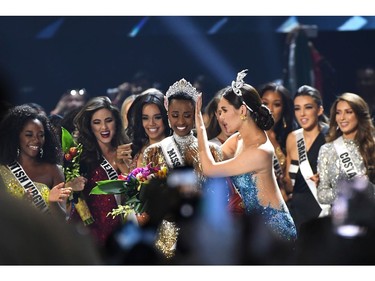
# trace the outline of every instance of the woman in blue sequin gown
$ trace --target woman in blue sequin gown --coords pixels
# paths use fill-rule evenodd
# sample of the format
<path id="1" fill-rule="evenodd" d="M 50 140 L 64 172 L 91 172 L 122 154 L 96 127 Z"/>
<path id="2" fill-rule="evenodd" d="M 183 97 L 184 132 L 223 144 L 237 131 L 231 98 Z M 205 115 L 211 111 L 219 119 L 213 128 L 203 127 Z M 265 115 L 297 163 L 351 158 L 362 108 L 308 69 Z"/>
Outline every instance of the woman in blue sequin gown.
<path id="1" fill-rule="evenodd" d="M 201 113 L 202 97 L 198 99 L 196 107 L 196 121 L 199 150 L 203 172 L 208 177 L 230 177 L 243 198 L 246 214 L 256 214 L 261 215 L 265 224 L 279 240 L 296 241 L 296 230 L 295 225 L 279 189 L 273 167 L 274 148 L 265 131 L 272 127 L 274 123 L 271 113 L 267 107 L 263 105 L 260 97 L 255 88 L 248 84 L 244 83 L 243 79 L 246 75 L 246 70 L 238 73 L 236 81 L 232 81 L 232 86 L 223 95 L 218 105 L 222 112 L 220 116 L 227 131 L 233 133 L 221 147 L 225 161 L 215 162 L 209 151 L 206 131 Z"/>

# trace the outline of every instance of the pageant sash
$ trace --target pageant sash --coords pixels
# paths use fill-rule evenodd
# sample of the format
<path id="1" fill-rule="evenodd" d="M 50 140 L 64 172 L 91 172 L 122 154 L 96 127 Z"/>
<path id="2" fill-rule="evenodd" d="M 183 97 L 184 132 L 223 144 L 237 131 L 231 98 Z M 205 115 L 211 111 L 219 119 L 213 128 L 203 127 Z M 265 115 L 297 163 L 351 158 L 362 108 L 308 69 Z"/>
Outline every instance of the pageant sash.
<path id="1" fill-rule="evenodd" d="M 173 136 L 164 139 L 160 142 L 163 153 L 166 159 L 167 164 L 169 168 L 174 168 L 180 166 L 184 166 L 184 162 L 176 143 L 175 142 L 173 138 Z"/>
<path id="2" fill-rule="evenodd" d="M 308 160 L 305 143 L 303 135 L 303 128 L 300 129 L 299 129 L 295 132 L 299 159 L 299 164 L 301 172 L 305 181 L 314 197 L 316 201 L 322 209 L 320 213 L 319 217 L 323 217 L 329 215 L 330 208 L 330 204 L 320 204 L 318 200 L 317 193 L 316 183 L 309 178 L 314 175 L 312 169 Z"/>
<path id="3" fill-rule="evenodd" d="M 274 153 L 273 158 L 273 166 L 275 171 L 275 175 L 278 177 L 282 176 L 283 175 L 283 171 L 282 171 L 280 163 L 276 155 Z"/>
<path id="4" fill-rule="evenodd" d="M 358 175 L 358 172 L 354 164 L 351 156 L 345 144 L 344 143 L 342 135 L 341 137 L 337 138 L 333 143 L 336 151 L 339 157 L 341 165 L 349 179 L 350 179 Z"/>
<path id="5" fill-rule="evenodd" d="M 118 179 L 118 174 L 116 171 L 106 158 L 103 155 L 103 160 L 101 164 L 100 165 L 104 170 L 106 173 L 109 180 L 114 180 Z M 121 195 L 119 194 L 114 194 L 114 196 L 118 205 L 122 204 L 121 203 Z"/>
<path id="6" fill-rule="evenodd" d="M 48 213 L 49 211 L 47 203 L 46 203 L 37 187 L 36 187 L 34 183 L 28 176 L 20 164 L 16 161 L 11 164 L 7 165 L 9 169 L 17 180 L 21 185 L 24 188 L 25 192 L 31 194 L 32 198 L 32 201 L 35 207 L 36 207 L 42 211 L 42 213 Z"/>

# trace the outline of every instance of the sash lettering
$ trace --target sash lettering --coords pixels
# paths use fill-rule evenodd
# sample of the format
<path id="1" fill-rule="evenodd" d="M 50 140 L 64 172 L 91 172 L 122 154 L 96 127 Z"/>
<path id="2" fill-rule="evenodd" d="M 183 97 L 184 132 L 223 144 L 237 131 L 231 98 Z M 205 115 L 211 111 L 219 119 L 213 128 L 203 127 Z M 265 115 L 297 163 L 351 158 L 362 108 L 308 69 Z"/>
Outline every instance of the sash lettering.
<path id="1" fill-rule="evenodd" d="M 116 171 L 108 161 L 104 158 L 103 163 L 102 161 L 101 166 L 106 172 L 109 180 L 114 180 L 118 178 L 118 175 Z"/>
<path id="2" fill-rule="evenodd" d="M 107 159 L 103 156 L 103 160 L 101 164 L 100 164 L 102 168 L 103 168 L 106 173 L 109 180 L 115 180 L 118 178 L 118 174 L 111 164 L 109 163 Z M 114 194 L 114 196 L 118 205 L 122 204 L 121 203 L 121 195 L 119 194 Z"/>
<path id="3" fill-rule="evenodd" d="M 167 151 L 168 155 L 170 158 L 173 165 L 173 167 L 181 166 L 181 164 L 179 160 L 176 152 L 174 148 L 171 149 Z"/>
<path id="4" fill-rule="evenodd" d="M 282 171 L 280 163 L 276 155 L 273 155 L 273 166 L 275 171 L 275 175 L 277 176 L 281 176 L 283 175 L 283 171 Z"/>
<path id="5" fill-rule="evenodd" d="M 305 181 L 314 197 L 316 201 L 322 209 L 320 213 L 319 217 L 321 217 L 329 215 L 330 208 L 330 204 L 320 204 L 317 197 L 317 190 L 315 182 L 314 182 L 309 178 L 314 175 L 312 169 L 308 160 L 305 143 L 303 135 L 303 128 L 302 128 L 295 131 L 297 147 L 299 159 L 299 162 L 300 170 L 305 180 Z"/>
<path id="6" fill-rule="evenodd" d="M 42 196 L 32 180 L 28 177 L 26 173 L 21 166 L 17 161 L 7 166 L 8 167 L 14 176 L 19 182 L 24 189 L 26 193 L 31 194 L 34 206 L 41 210 L 44 213 L 50 212 L 49 211 L 47 204 L 44 200 Z"/>
<path id="7" fill-rule="evenodd" d="M 333 143 L 340 160 L 341 165 L 349 179 L 350 179 L 354 177 L 359 174 L 358 173 L 350 155 L 349 151 L 347 149 L 343 140 L 342 136 L 338 138 L 333 142 Z"/>
<path id="8" fill-rule="evenodd" d="M 179 166 L 183 166 L 185 164 L 175 142 L 173 138 L 173 136 L 171 136 L 164 139 L 160 142 L 161 147 L 166 160 L 167 164 L 169 168 L 174 168 Z"/>
<path id="9" fill-rule="evenodd" d="M 297 141 L 297 145 L 299 157 L 299 162 L 301 163 L 305 161 L 306 161 L 307 157 L 306 153 L 305 152 L 306 148 L 305 147 L 304 139 L 303 138 L 298 140 Z"/>

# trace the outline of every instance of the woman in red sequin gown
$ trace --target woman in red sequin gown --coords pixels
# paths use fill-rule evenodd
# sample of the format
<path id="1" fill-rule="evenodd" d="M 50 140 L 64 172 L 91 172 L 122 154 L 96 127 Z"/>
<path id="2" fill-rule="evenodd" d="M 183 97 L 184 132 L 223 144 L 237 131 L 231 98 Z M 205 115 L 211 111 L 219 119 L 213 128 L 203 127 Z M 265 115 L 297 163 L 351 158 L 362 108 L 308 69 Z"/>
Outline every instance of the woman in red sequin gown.
<path id="1" fill-rule="evenodd" d="M 80 158 L 80 174 L 88 179 L 84 189 L 80 194 L 75 194 L 75 197 L 81 196 L 86 202 L 94 221 L 87 226 L 92 234 L 94 239 L 101 247 L 105 246 L 107 240 L 114 230 L 121 226 L 122 222 L 120 217 L 113 218 L 109 213 L 121 203 L 119 198 L 114 195 L 89 195 L 91 190 L 95 186 L 97 181 L 112 179 L 117 179 L 118 175 L 123 171 L 125 165 L 123 161 L 116 160 L 116 150 L 119 145 L 123 144 L 124 139 L 120 114 L 118 109 L 111 102 L 108 97 L 102 96 L 91 99 L 76 116 L 74 122 L 79 133 L 77 142 L 83 144 L 83 151 Z M 74 207 L 69 221 L 82 221 Z"/>

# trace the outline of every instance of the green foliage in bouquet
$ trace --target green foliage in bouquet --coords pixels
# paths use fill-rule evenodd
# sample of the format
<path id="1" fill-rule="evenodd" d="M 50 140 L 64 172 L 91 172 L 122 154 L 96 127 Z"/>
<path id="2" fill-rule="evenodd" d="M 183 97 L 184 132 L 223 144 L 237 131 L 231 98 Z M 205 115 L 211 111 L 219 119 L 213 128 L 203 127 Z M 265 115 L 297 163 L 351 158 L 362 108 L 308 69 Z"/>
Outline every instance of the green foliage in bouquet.
<path id="1" fill-rule="evenodd" d="M 155 179 L 159 179 L 166 180 L 168 170 L 166 166 L 154 166 L 150 163 L 145 167 L 139 167 L 135 169 L 126 175 L 120 175 L 117 180 L 106 180 L 97 182 L 97 185 L 91 190 L 90 194 L 98 195 L 103 194 L 123 194 L 125 198 L 125 206 L 119 206 L 119 209 L 115 209 L 111 214 L 114 215 L 125 214 L 132 210 L 137 213 L 143 213 L 145 205 L 140 199 L 140 195 L 142 191 L 142 187 L 149 184 L 150 180 Z"/>

